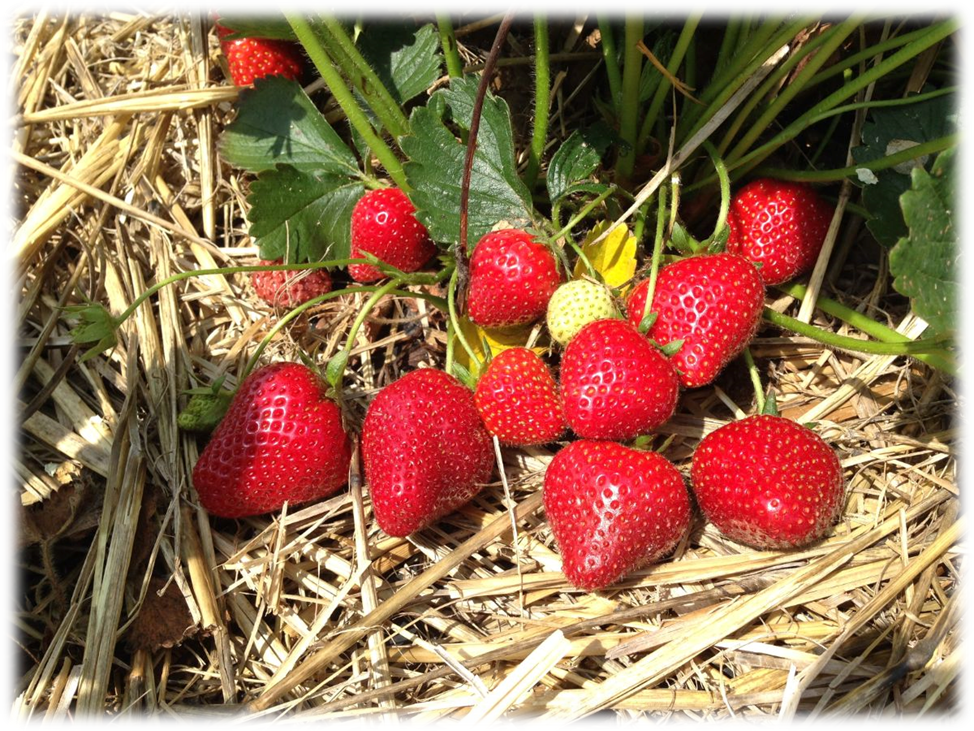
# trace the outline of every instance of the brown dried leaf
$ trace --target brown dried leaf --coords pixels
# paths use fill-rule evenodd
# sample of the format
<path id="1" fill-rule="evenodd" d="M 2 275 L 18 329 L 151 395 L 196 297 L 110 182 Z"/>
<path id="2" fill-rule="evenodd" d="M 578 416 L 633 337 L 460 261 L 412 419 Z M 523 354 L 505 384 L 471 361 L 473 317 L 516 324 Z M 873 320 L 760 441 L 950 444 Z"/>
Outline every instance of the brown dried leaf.
<path id="1" fill-rule="evenodd" d="M 181 643 L 185 639 L 196 634 L 198 629 L 192 618 L 184 598 L 175 583 L 154 576 L 150 581 L 148 591 L 138 614 L 128 629 L 126 640 L 131 649 L 151 651 L 161 648 L 170 648 Z M 165 589 L 160 597 L 159 592 Z"/>

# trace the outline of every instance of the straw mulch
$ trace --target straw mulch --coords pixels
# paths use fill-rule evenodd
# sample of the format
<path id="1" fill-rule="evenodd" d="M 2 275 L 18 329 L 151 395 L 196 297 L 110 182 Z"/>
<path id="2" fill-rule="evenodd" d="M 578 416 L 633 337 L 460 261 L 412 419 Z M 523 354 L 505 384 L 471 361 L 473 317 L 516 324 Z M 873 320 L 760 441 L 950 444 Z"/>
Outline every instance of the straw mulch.
<path id="1" fill-rule="evenodd" d="M 295 717 L 440 719 L 579 718 L 601 711 L 627 718 L 753 719 L 812 714 L 930 715 L 956 711 L 960 659 L 958 583 L 961 529 L 954 449 L 955 385 L 924 365 L 901 358 L 836 352 L 768 326 L 757 339 L 753 352 L 786 417 L 812 422 L 840 454 L 848 487 L 847 509 L 828 540 L 800 552 L 759 552 L 727 541 L 700 518 L 672 558 L 630 576 L 607 591 L 586 594 L 565 583 L 538 491 L 551 450 L 505 450 L 502 478 L 463 509 L 409 539 L 388 538 L 372 522 L 367 489 L 355 473 L 349 489 L 321 503 L 238 522 L 212 519 L 198 506 L 189 476 L 203 443 L 175 427 L 186 389 L 236 376 L 276 316 L 257 300 L 245 276 L 193 278 L 164 289 L 123 326 L 118 348 L 84 363 L 67 333 L 73 321 L 61 308 L 89 297 L 120 313 L 146 286 L 176 272 L 255 261 L 244 218 L 247 181 L 219 159 L 214 146 L 237 93 L 218 70 L 216 46 L 200 19 L 116 13 L 98 17 L 40 13 L 15 21 L 15 253 L 19 290 L 16 388 L 21 445 L 16 455 L 19 586 L 12 714 L 19 719 L 142 713 L 171 717 L 288 712 Z M 444 363 L 445 323 L 420 300 L 389 299 L 363 331 L 346 378 L 346 399 L 359 419 L 376 391 L 410 368 Z M 735 365 L 714 386 L 684 393 L 678 415 L 661 432 L 673 438 L 664 453 L 685 472 L 701 435 L 755 407 L 746 371 Z M 921 329 L 902 298 L 891 295 L 885 270 L 863 265 L 842 245 L 824 292 L 915 338 Z M 362 300 L 354 296 L 321 307 L 277 336 L 263 360 L 295 360 L 302 349 L 322 364 L 338 349 Z M 845 334 L 846 328 L 817 311 L 815 323 Z M 774 308 L 794 312 L 794 299 L 771 296 Z"/>

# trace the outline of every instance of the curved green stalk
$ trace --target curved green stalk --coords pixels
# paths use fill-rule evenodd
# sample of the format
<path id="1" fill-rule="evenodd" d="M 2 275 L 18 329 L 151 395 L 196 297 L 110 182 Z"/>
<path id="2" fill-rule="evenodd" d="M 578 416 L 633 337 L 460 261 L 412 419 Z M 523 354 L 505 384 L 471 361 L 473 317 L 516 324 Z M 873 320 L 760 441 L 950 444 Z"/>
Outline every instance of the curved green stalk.
<path id="1" fill-rule="evenodd" d="M 938 364 L 926 362 L 955 376 L 957 372 L 956 362 L 949 352 L 942 348 L 943 340 L 939 338 L 915 340 L 908 340 L 900 342 L 878 342 L 874 340 L 863 340 L 831 333 L 765 307 L 763 314 L 765 320 L 778 326 L 840 350 L 871 354 L 918 357 L 922 355 L 936 355 Z"/>
<path id="2" fill-rule="evenodd" d="M 479 374 L 480 366 L 480 362 L 472 348 L 466 339 L 459 322 L 459 317 L 456 310 L 455 301 L 455 292 L 457 284 L 458 274 L 458 270 L 454 269 L 449 282 L 447 299 L 449 319 L 453 327 L 454 333 L 469 357 L 471 364 L 477 372 L 475 376 Z"/>
<path id="3" fill-rule="evenodd" d="M 533 134 L 525 178 L 525 182 L 529 189 L 534 189 L 537 180 L 548 132 L 550 83 L 549 38 L 547 18 L 539 14 L 534 21 L 535 43 L 535 110 Z"/>
<path id="4" fill-rule="evenodd" d="M 765 403 L 765 398 L 759 372 L 749 347 L 745 347 L 743 354 L 750 376 L 755 393 L 757 410 L 759 414 L 764 413 Z"/>
<path id="5" fill-rule="evenodd" d="M 784 180 L 812 182 L 833 182 L 857 175 L 858 171 L 864 169 L 874 171 L 885 170 L 925 155 L 938 153 L 959 143 L 959 134 L 953 134 L 905 149 L 897 153 L 844 168 L 830 170 L 810 171 L 797 171 L 775 168 L 758 168 L 757 174 Z"/>
<path id="6" fill-rule="evenodd" d="M 318 37 L 328 45 L 328 52 L 339 65 L 386 129 L 396 138 L 409 132 L 408 121 L 398 102 L 392 95 L 358 49 L 341 24 L 335 16 L 325 15 L 320 17 L 324 33 Z"/>
<path id="7" fill-rule="evenodd" d="M 590 202 L 583 207 L 566 225 L 551 237 L 550 241 L 556 241 L 571 232 L 574 227 L 586 217 L 595 208 L 612 195 L 618 190 L 617 186 L 613 185 Z"/>
<path id="8" fill-rule="evenodd" d="M 287 19 L 295 33 L 351 124 L 363 138 L 398 187 L 408 194 L 411 190 L 400 162 L 393 152 L 375 132 L 371 124 L 337 70 L 332 60 L 321 44 L 307 20 L 302 16 L 287 14 Z"/>
<path id="9" fill-rule="evenodd" d="M 725 157 L 730 165 L 745 153 L 772 123 L 797 94 L 802 91 L 816 71 L 821 68 L 848 37 L 862 23 L 862 16 L 854 16 L 849 19 L 834 26 L 824 33 L 828 38 L 821 48 L 806 64 L 794 79 L 781 90 L 762 115 L 752 124 L 739 142 Z"/>
<path id="10" fill-rule="evenodd" d="M 726 165 L 714 146 L 709 140 L 704 140 L 703 146 L 710 156 L 715 167 L 720 186 L 720 193 L 721 197 L 716 224 L 712 235 L 702 242 L 702 248 L 709 247 L 720 235 L 726 225 L 732 198 L 730 178 Z"/>
<path id="11" fill-rule="evenodd" d="M 666 208 L 667 190 L 665 186 L 660 186 L 657 193 L 657 225 L 646 293 L 646 298 L 643 312 L 640 318 L 640 326 L 651 312 L 656 283 L 660 266 L 665 236 Z"/>
<path id="12" fill-rule="evenodd" d="M 620 70 L 614 36 L 609 19 L 600 15 L 598 21 L 600 31 L 602 52 L 609 84 L 611 103 L 617 117 L 621 116 L 622 88 L 622 75 Z"/>
<path id="13" fill-rule="evenodd" d="M 631 176 L 634 169 L 639 108 L 639 92 L 642 64 L 642 54 L 637 45 L 643 38 L 644 23 L 641 15 L 627 15 L 625 22 L 625 40 L 620 123 L 620 137 L 622 142 L 617 159 L 615 169 L 617 179 L 622 182 L 627 181 Z"/>
<path id="14" fill-rule="evenodd" d="M 463 77 L 463 65 L 459 55 L 453 27 L 449 15 L 442 13 L 437 13 L 436 18 L 440 41 L 443 52 L 448 74 L 451 79 Z"/>
<path id="15" fill-rule="evenodd" d="M 661 79 L 642 123 L 636 144 L 636 151 L 639 155 L 643 152 L 667 95 L 672 85 L 669 79 L 664 74 Z M 675 77 L 691 43 L 703 15 L 699 14 L 688 16 L 666 68 L 669 73 Z"/>

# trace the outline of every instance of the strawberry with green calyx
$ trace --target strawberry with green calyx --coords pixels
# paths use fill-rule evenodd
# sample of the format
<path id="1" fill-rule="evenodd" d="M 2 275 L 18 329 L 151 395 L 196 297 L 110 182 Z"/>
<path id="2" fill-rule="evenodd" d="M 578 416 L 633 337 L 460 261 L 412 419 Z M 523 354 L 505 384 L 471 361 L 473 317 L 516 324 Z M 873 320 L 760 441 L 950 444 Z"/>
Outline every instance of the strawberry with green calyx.
<path id="1" fill-rule="evenodd" d="M 477 383 L 474 397 L 476 406 L 490 434 L 497 437 L 501 444 L 509 446 L 545 445 L 562 437 L 567 428 L 560 401 L 557 385 L 548 367 L 536 353 L 527 348 L 510 348 L 493 357 Z"/>
<path id="2" fill-rule="evenodd" d="M 733 197 L 727 219 L 729 230 L 726 251 L 742 256 L 761 267 L 761 277 L 767 285 L 777 285 L 809 272 L 813 267 L 823 245 L 834 214 L 834 207 L 825 200 L 808 184 L 764 178 L 753 181 L 744 187 Z"/>
<path id="3" fill-rule="evenodd" d="M 417 272 L 435 255 L 437 250 L 426 229 L 415 216 L 415 208 L 405 193 L 400 188 L 386 188 L 367 192 L 354 206 L 351 221 L 351 258 L 364 258 L 368 254 L 406 273 Z M 385 278 L 385 274 L 372 263 L 362 263 L 349 265 L 349 274 L 356 282 L 370 282 Z"/>
<path id="4" fill-rule="evenodd" d="M 786 549 L 804 546 L 824 537 L 841 512 L 844 499 L 843 469 L 834 450 L 815 432 L 789 419 L 768 414 L 760 414 L 727 424 L 706 436 L 694 452 L 691 470 L 692 488 L 702 512 L 727 538 L 761 549 Z"/>
<path id="5" fill-rule="evenodd" d="M 763 282 L 757 269 L 745 259 L 731 253 L 690 256 L 660 268 L 649 312 L 656 316 L 646 331 L 649 337 L 664 346 L 682 340 L 682 347 L 672 356 L 683 386 L 693 388 L 711 383 L 729 362 L 742 352 L 757 330 L 763 309 L 765 292 Z M 633 289 L 627 300 L 628 321 L 638 328 L 644 317 L 648 280 L 644 280 Z"/>
<path id="6" fill-rule="evenodd" d="M 632 571 L 669 554 L 686 534 L 690 524 L 691 510 L 688 492 L 681 475 L 674 465 L 657 453 L 635 450 L 613 442 L 582 440 L 570 444 L 557 454 L 547 469 L 543 490 L 545 511 L 562 559 L 565 576 L 576 587 L 590 591 L 606 588 Z"/>
<path id="7" fill-rule="evenodd" d="M 284 504 L 297 505 L 328 496 L 338 491 L 347 480 L 352 447 L 343 427 L 340 408 L 326 396 L 326 385 L 316 373 L 302 364 L 281 362 L 262 367 L 249 375 L 240 386 L 226 414 L 202 453 L 193 471 L 193 482 L 202 506 L 213 515 L 229 519 L 278 511 Z"/>
<path id="8" fill-rule="evenodd" d="M 191 389 L 186 392 L 191 397 L 186 406 L 177 416 L 177 426 L 184 431 L 203 434 L 209 434 L 219 425 L 229 408 L 235 393 L 222 388 L 223 378 L 222 376 L 212 387 Z"/>
<path id="9" fill-rule="evenodd" d="M 374 515 L 379 526 L 390 536 L 405 536 L 422 529 L 471 500 L 491 478 L 494 462 L 493 442 L 477 411 L 472 392 L 451 375 L 437 369 L 423 369 L 409 373 L 382 389 L 369 406 L 362 428 L 361 451 L 366 481 L 369 487 Z"/>
<path id="10" fill-rule="evenodd" d="M 565 283 L 558 287 L 550 298 L 547 309 L 547 326 L 552 339 L 561 346 L 566 346 L 577 333 L 586 325 L 597 320 L 615 318 L 619 316 L 609 289 L 603 285 L 586 279 L 577 279 Z"/>
<path id="11" fill-rule="evenodd" d="M 482 327 L 493 328 L 511 327 L 535 322 L 545 315 L 550 299 L 561 281 L 555 257 L 547 246 L 535 240 L 531 234 L 523 230 L 510 229 L 491 232 L 481 237 L 469 261 L 469 290 L 467 298 L 467 312 L 471 320 Z"/>
<path id="12" fill-rule="evenodd" d="M 564 412 L 569 425 L 578 436 L 588 439 L 625 441 L 655 430 L 674 414 L 679 394 L 679 378 L 671 361 L 632 325 L 623 320 L 608 319 L 589 323 L 568 344 L 561 361 L 560 380 Z"/>

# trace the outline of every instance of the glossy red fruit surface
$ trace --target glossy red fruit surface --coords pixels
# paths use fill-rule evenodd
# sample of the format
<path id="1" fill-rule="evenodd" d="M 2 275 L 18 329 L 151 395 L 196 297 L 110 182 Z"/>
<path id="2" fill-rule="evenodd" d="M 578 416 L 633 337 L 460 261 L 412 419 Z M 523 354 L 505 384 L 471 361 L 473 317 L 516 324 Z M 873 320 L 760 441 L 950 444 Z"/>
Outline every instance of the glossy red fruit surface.
<path id="1" fill-rule="evenodd" d="M 319 376 L 301 363 L 276 363 L 256 370 L 242 383 L 226 414 L 203 451 L 193 471 L 193 482 L 203 507 L 213 515 L 230 518 L 262 514 L 279 510 L 286 500 L 291 506 L 322 498 L 338 491 L 347 481 L 351 452 L 350 442 L 343 428 L 340 410 L 336 404 L 325 396 L 326 386 Z"/>
<path id="2" fill-rule="evenodd" d="M 497 437 L 502 444 L 510 446 L 523 446 L 544 444 L 559 439 L 567 429 L 560 401 L 557 385 L 548 367 L 536 353 L 526 348 L 512 348 L 503 351 L 494 357 L 478 382 L 475 392 L 476 406 L 489 432 Z"/>
<path id="3" fill-rule="evenodd" d="M 549 300 L 561 281 L 554 256 L 548 248 L 524 231 L 511 229 L 491 232 L 480 239 L 470 259 L 470 283 L 468 299 L 468 314 L 471 320 L 482 327 L 499 328 L 532 323 L 546 315 Z"/>
<path id="4" fill-rule="evenodd" d="M 678 470 L 658 453 L 633 450 L 613 442 L 577 441 L 558 452 L 546 471 L 543 496 L 546 514 L 562 558 L 565 576 L 574 586 L 588 590 L 604 589 L 635 569 L 662 558 L 674 549 L 689 529 L 691 513 L 688 491 Z"/>
<path id="5" fill-rule="evenodd" d="M 257 79 L 272 76 L 280 76 L 297 81 L 302 76 L 305 64 L 303 51 L 299 45 L 288 41 L 260 38 L 242 38 L 223 40 L 234 31 L 218 24 L 214 27 L 220 39 L 221 49 L 227 61 L 233 83 L 238 86 L 249 86 Z"/>
<path id="6" fill-rule="evenodd" d="M 588 439 L 625 441 L 653 431 L 673 415 L 679 395 L 679 381 L 673 365 L 649 340 L 626 321 L 613 319 L 590 322 L 570 341 L 563 354 L 560 371 L 560 382 L 564 412 L 569 425 L 578 436 Z"/>
<path id="7" fill-rule="evenodd" d="M 360 258 L 363 253 L 370 253 L 380 260 L 407 273 L 418 271 L 435 255 L 437 249 L 425 227 L 415 218 L 415 208 L 405 193 L 396 187 L 369 191 L 358 201 L 353 210 L 351 222 L 351 258 Z M 354 264 L 349 266 L 349 274 L 356 282 L 369 282 L 381 279 L 387 276 L 372 264 Z"/>
<path id="8" fill-rule="evenodd" d="M 823 244 L 834 213 L 834 207 L 819 196 L 815 189 L 806 184 L 764 178 L 756 180 L 743 187 L 733 198 L 728 216 L 729 234 L 726 251 L 741 255 L 760 266 L 761 278 L 770 285 L 783 283 L 808 272 L 813 268 Z"/>
<path id="9" fill-rule="evenodd" d="M 844 483 L 841 465 L 835 451 L 815 432 L 791 420 L 776 416 L 756 415 L 723 426 L 703 439 L 694 453 L 691 470 L 692 486 L 701 510 L 721 532 L 733 540 L 763 549 L 781 549 L 799 547 L 824 537 L 840 513 L 844 500 Z"/>
<path id="10" fill-rule="evenodd" d="M 423 369 L 409 373 L 382 389 L 369 406 L 363 425 L 361 447 L 365 476 L 370 491 L 374 515 L 380 527 L 390 536 L 404 536 L 424 528 L 472 499 L 490 479 L 494 462 L 492 441 L 476 409 L 472 392 L 451 375 L 436 369 Z"/>
<path id="11" fill-rule="evenodd" d="M 284 270 L 253 272 L 251 280 L 258 296 L 273 307 L 291 308 L 332 291 L 332 280 L 326 269 L 288 271 Z M 258 265 L 280 265 L 282 261 L 261 260 Z"/>
<path id="12" fill-rule="evenodd" d="M 672 357 L 673 364 L 680 372 L 680 382 L 684 387 L 693 388 L 711 383 L 731 360 L 740 354 L 754 335 L 759 325 L 765 298 L 764 284 L 758 271 L 750 262 L 740 256 L 725 253 L 689 257 L 663 267 L 659 272 L 651 309 L 658 317 L 646 334 L 663 346 L 682 339 L 684 345 Z M 637 328 L 644 311 L 648 281 L 644 280 L 633 289 L 627 303 L 628 321 Z"/>

